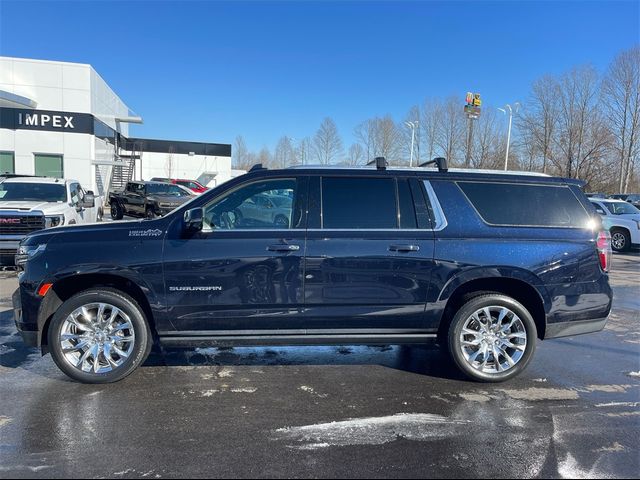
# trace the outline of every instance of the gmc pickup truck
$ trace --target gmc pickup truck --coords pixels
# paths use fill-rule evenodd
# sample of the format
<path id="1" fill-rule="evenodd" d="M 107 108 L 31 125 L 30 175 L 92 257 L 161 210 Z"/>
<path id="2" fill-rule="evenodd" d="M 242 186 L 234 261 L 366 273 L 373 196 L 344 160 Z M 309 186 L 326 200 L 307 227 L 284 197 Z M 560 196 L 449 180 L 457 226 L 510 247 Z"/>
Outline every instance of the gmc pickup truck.
<path id="1" fill-rule="evenodd" d="M 102 219 L 101 201 L 95 197 L 92 191 L 85 191 L 78 181 L 41 177 L 23 177 L 0 178 L 0 267 L 10 267 L 14 265 L 14 258 L 21 240 L 29 233 L 51 227 L 76 224 L 93 223 Z"/>

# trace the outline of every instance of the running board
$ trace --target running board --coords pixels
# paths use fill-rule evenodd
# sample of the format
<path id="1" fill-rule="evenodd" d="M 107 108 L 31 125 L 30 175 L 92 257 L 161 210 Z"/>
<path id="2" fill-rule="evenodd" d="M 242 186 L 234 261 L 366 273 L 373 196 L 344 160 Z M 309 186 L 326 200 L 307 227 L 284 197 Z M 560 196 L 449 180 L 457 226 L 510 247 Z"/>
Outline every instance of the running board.
<path id="1" fill-rule="evenodd" d="M 163 346 L 175 346 L 192 347 L 215 346 L 223 347 L 234 346 L 261 346 L 268 345 L 291 346 L 320 345 L 376 345 L 399 344 L 417 344 L 432 343 L 437 340 L 437 334 L 386 334 L 382 335 L 360 334 L 310 335 L 243 335 L 205 336 L 201 335 L 195 336 L 162 336 L 158 339 Z"/>

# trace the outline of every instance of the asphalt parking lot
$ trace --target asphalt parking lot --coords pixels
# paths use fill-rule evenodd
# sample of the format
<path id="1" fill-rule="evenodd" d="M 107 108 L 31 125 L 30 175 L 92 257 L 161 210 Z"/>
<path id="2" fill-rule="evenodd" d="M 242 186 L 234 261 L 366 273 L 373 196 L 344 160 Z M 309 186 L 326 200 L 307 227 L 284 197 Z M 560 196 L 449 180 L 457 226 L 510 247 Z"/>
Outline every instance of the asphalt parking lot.
<path id="1" fill-rule="evenodd" d="M 487 385 L 464 381 L 449 365 L 444 353 L 421 346 L 266 348 L 171 350 L 152 354 L 146 366 L 116 385 L 92 386 L 73 383 L 57 370 L 50 357 L 24 347 L 14 327 L 9 301 L 16 284 L 15 274 L 0 273 L 0 477 L 162 478 L 167 477 L 589 477 L 640 477 L 640 254 L 615 255 L 611 278 L 615 294 L 614 310 L 605 331 L 591 335 L 541 342 L 529 370 L 507 384 Z"/>

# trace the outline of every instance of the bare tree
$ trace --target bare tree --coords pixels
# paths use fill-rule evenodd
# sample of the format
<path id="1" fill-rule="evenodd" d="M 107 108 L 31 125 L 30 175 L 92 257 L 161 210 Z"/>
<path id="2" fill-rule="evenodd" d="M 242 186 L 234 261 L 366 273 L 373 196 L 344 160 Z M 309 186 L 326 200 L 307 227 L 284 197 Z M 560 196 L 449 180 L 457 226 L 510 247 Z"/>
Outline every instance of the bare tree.
<path id="1" fill-rule="evenodd" d="M 619 54 L 610 65 L 604 78 L 602 86 L 602 91 L 604 110 L 613 138 L 613 147 L 619 170 L 618 192 L 628 192 L 629 184 L 634 171 L 634 166 L 640 144 L 640 46 L 636 46 Z"/>
<path id="2" fill-rule="evenodd" d="M 354 166 L 362 165 L 367 163 L 365 159 L 365 152 L 363 147 L 359 143 L 355 143 L 350 146 L 348 151 L 348 155 L 346 161 L 347 165 Z"/>
<path id="3" fill-rule="evenodd" d="M 232 156 L 234 168 L 239 169 L 246 170 L 250 169 L 253 164 L 254 159 L 251 158 L 244 139 L 242 135 L 238 135 L 236 138 Z"/>
<path id="4" fill-rule="evenodd" d="M 295 159 L 295 164 L 299 164 L 304 165 L 309 164 L 312 157 L 312 145 L 311 141 L 309 137 L 304 137 L 299 143 L 295 151 L 296 158 Z"/>
<path id="5" fill-rule="evenodd" d="M 554 137 L 554 145 L 558 150 L 558 154 L 553 160 L 560 173 L 565 176 L 578 178 L 582 172 L 583 179 L 593 169 L 590 163 L 600 160 L 605 154 L 609 139 L 602 117 L 597 100 L 598 86 L 598 74 L 592 66 L 575 68 L 561 76 L 558 85 L 558 94 L 559 106 L 558 125 Z"/>
<path id="6" fill-rule="evenodd" d="M 440 117 L 441 119 L 440 126 L 437 130 L 437 134 L 435 144 L 451 165 L 455 164 L 460 156 L 460 153 L 465 144 L 465 119 L 462 107 L 458 98 L 454 96 L 450 96 L 444 103 L 440 111 Z"/>
<path id="7" fill-rule="evenodd" d="M 343 148 L 341 139 L 334 121 L 328 117 L 324 119 L 316 133 L 313 140 L 316 157 L 321 165 L 326 165 L 330 164 L 341 157 Z"/>
<path id="8" fill-rule="evenodd" d="M 276 146 L 273 159 L 274 161 L 274 167 L 279 168 L 284 168 L 291 165 L 295 163 L 295 154 L 293 146 L 291 140 L 288 136 L 281 137 Z"/>
<path id="9" fill-rule="evenodd" d="M 559 94 L 559 87 L 557 79 L 551 76 L 547 75 L 534 82 L 529 100 L 520 114 L 516 116 L 516 126 L 530 141 L 535 143 L 531 148 L 530 153 L 535 153 L 542 156 L 542 171 L 546 174 L 552 151 L 553 138 L 558 122 L 559 108 L 558 104 Z"/>
<path id="10" fill-rule="evenodd" d="M 437 156 L 437 141 L 439 134 L 439 130 L 441 127 L 441 104 L 438 100 L 432 99 L 427 99 L 423 104 L 421 115 L 420 126 L 421 151 L 426 160 L 431 160 Z"/>
<path id="11" fill-rule="evenodd" d="M 377 148 L 375 130 L 376 132 L 376 125 L 377 119 L 368 119 L 356 126 L 354 130 L 354 135 L 363 147 L 365 154 L 366 163 L 370 161 L 375 157 Z"/>
<path id="12" fill-rule="evenodd" d="M 501 131 L 498 126 L 495 110 L 487 108 L 480 118 L 475 121 L 471 161 L 474 168 L 486 168 L 495 167 L 495 160 L 500 157 L 501 149 Z"/>

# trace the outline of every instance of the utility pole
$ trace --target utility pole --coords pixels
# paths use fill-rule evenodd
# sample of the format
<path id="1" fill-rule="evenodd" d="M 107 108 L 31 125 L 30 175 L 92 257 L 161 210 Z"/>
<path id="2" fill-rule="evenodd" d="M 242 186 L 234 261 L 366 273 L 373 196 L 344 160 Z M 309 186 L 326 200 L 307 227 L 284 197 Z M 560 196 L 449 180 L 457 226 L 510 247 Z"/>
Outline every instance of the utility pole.
<path id="1" fill-rule="evenodd" d="M 419 122 L 417 121 L 408 121 L 404 123 L 407 127 L 411 128 L 412 132 L 411 143 L 410 164 L 410 167 L 413 167 L 413 156 L 414 150 L 415 130 Z"/>
<path id="2" fill-rule="evenodd" d="M 465 162 L 465 168 L 469 168 L 471 165 L 471 157 L 473 137 L 473 122 L 480 117 L 482 100 L 481 102 L 480 93 L 467 92 L 466 99 L 466 104 L 464 108 L 465 113 L 468 119 L 468 129 L 467 148 Z"/>
<path id="3" fill-rule="evenodd" d="M 509 112 L 509 119 L 507 137 L 507 141 L 505 159 L 505 164 L 504 171 L 508 170 L 508 161 L 509 155 L 510 143 L 512 124 L 513 110 L 510 104 L 505 105 L 505 107 Z M 518 102 L 514 103 L 515 110 L 516 114 L 520 105 Z M 497 108 L 505 114 L 507 114 L 506 110 L 502 108 Z"/>

